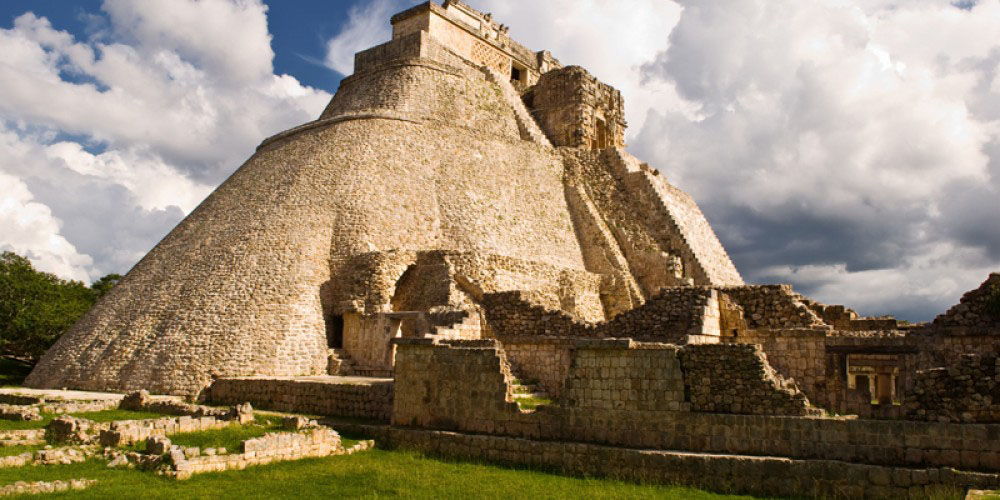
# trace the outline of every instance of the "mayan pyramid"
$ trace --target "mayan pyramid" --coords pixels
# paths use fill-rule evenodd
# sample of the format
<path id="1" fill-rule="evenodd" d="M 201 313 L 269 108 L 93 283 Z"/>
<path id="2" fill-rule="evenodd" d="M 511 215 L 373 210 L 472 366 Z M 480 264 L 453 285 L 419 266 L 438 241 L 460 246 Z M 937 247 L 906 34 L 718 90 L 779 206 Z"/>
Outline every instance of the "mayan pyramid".
<path id="1" fill-rule="evenodd" d="M 142 388 L 158 393 L 195 394 L 215 378 L 241 376 L 301 376 L 340 373 L 345 363 L 357 375 L 389 375 L 392 369 L 391 337 L 444 335 L 475 337 L 489 335 L 480 313 L 482 294 L 512 290 L 586 321 L 601 322 L 642 304 L 664 287 L 695 285 L 741 285 L 742 279 L 693 199 L 625 151 L 623 95 L 578 67 L 563 67 L 548 51 L 533 52 L 509 38 L 506 28 L 460 2 L 422 4 L 392 17 L 392 41 L 356 54 L 354 75 L 345 78 L 320 118 L 264 140 L 253 156 L 173 230 L 46 354 L 27 380 L 27 386 L 122 391 Z"/>

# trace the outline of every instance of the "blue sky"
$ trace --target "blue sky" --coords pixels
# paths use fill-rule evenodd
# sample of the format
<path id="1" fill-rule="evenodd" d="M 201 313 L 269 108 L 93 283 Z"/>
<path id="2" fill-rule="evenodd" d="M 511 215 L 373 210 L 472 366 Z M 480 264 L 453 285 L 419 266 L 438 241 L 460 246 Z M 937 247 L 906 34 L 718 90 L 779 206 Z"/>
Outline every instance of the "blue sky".
<path id="1" fill-rule="evenodd" d="M 286 0 L 282 1 L 264 1 L 268 8 L 267 20 L 275 55 L 274 64 L 276 72 L 293 75 L 304 84 L 334 93 L 342 75 L 323 65 L 327 41 L 342 29 L 348 18 L 348 11 L 356 2 L 345 0 Z M 102 0 L 6 0 L 0 3 L 0 26 L 7 28 L 12 26 L 14 18 L 26 12 L 31 12 L 49 19 L 56 28 L 68 31 L 78 38 L 85 38 L 93 33 L 96 26 L 94 17 L 100 17 Z"/>
<path id="2" fill-rule="evenodd" d="M 629 150 L 696 198 L 745 279 L 753 283 L 791 282 L 797 290 L 826 303 L 846 304 L 865 314 L 893 314 L 909 320 L 929 320 L 1000 268 L 1000 26 L 1000 0 L 953 3 L 947 0 L 733 0 L 724 4 L 665 0 L 468 0 L 509 27 L 512 36 L 534 50 L 548 49 L 565 64 L 580 64 L 624 93 Z M 87 282 L 108 273 L 126 271 L 249 156 L 264 137 L 317 118 L 344 75 L 352 72 L 353 53 L 389 39 L 389 16 L 415 3 L 411 0 L 325 1 L 199 0 L 6 0 L 0 4 L 0 249 L 26 254 L 40 269 Z"/>

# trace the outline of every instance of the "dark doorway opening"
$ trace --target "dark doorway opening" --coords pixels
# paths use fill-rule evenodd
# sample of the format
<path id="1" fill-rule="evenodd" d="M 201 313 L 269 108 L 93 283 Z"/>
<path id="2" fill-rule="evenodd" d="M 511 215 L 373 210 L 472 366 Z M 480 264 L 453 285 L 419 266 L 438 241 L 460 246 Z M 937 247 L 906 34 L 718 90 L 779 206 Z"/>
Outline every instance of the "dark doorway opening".
<path id="1" fill-rule="evenodd" d="M 343 348 L 343 337 L 344 325 L 343 316 L 339 315 L 329 315 L 326 319 L 326 334 L 329 348 L 334 349 L 339 349 Z"/>

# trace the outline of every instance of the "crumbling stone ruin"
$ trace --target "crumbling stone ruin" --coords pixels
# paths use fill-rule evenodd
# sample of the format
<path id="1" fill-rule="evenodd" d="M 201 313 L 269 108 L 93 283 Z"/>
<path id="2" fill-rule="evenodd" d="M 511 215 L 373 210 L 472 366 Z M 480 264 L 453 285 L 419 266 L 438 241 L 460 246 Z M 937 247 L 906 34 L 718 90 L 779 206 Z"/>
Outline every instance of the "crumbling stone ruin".
<path id="1" fill-rule="evenodd" d="M 763 494 L 845 497 L 926 496 L 940 487 L 1000 488 L 1000 365 L 1000 274 L 995 274 L 930 324 L 908 325 L 890 318 L 863 318 L 845 306 L 820 304 L 783 285 L 747 285 L 742 279 L 694 200 L 626 151 L 623 95 L 578 66 L 565 67 L 547 51 L 531 51 L 510 38 L 506 27 L 457 0 L 424 3 L 392 16 L 393 40 L 356 54 L 355 68 L 318 119 L 264 140 L 254 155 L 143 259 L 131 272 L 48 352 L 26 381 L 29 386 L 166 393 L 287 411 L 371 419 L 365 430 L 391 445 L 462 457 L 547 466 L 573 474 L 605 474 Z M 187 463 L 242 463 L 240 458 L 195 460 L 182 454 Z"/>

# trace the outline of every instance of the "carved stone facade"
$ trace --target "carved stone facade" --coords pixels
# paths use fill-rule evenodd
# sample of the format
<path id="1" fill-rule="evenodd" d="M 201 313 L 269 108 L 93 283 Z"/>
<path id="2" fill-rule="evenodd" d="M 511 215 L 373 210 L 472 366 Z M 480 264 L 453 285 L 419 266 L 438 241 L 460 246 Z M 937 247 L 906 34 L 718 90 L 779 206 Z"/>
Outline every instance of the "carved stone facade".
<path id="1" fill-rule="evenodd" d="M 579 147 L 595 150 L 625 147 L 624 133 L 626 125 L 624 114 L 624 101 L 619 91 L 599 81 L 583 68 L 575 65 L 543 73 L 537 84 L 526 97 L 533 114 L 539 122 L 542 128 L 556 146 Z"/>

